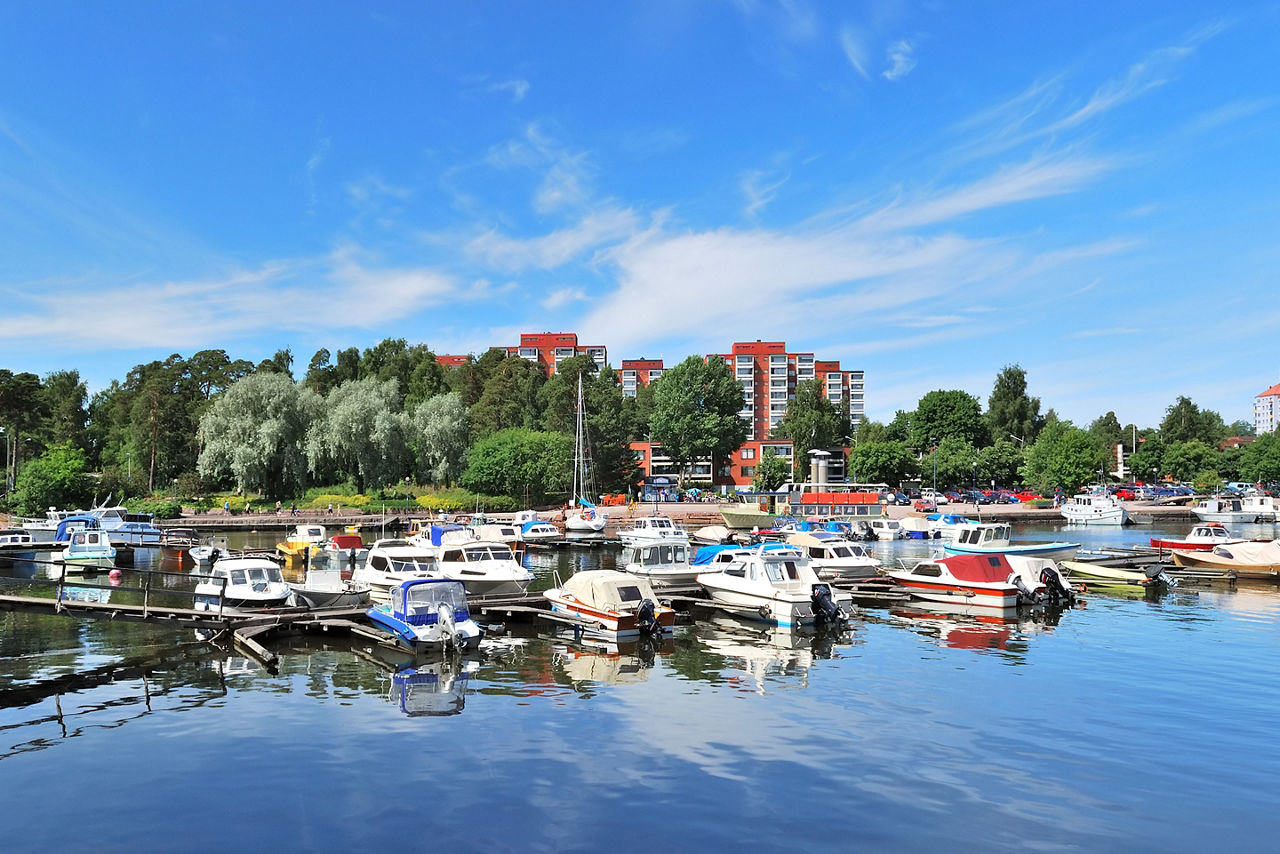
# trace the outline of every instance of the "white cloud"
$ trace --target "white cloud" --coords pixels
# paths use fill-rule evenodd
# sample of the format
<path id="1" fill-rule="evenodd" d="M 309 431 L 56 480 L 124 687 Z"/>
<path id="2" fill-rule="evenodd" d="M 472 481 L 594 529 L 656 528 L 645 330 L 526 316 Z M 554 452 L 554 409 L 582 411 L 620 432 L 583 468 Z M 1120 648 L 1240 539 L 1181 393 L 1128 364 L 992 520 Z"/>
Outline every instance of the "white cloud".
<path id="1" fill-rule="evenodd" d="M 308 197 L 308 214 L 313 214 L 317 199 L 317 192 L 315 180 L 316 174 L 323 163 L 331 146 L 331 138 L 325 137 L 318 141 L 314 150 L 306 164 L 306 174 Z"/>
<path id="2" fill-rule="evenodd" d="M 914 47 L 906 40 L 900 40 L 890 45 L 887 51 L 887 59 L 890 66 L 883 72 L 883 76 L 890 81 L 896 81 L 904 77 L 912 71 L 917 63 L 914 53 Z"/>
<path id="3" fill-rule="evenodd" d="M 494 83 L 487 87 L 487 91 L 494 93 L 500 93 L 509 94 L 513 103 L 519 103 L 524 99 L 531 87 L 529 81 L 517 78 Z"/>
<path id="4" fill-rule="evenodd" d="M 582 288 L 572 287 L 565 287 L 554 290 L 540 303 L 542 307 L 549 310 L 559 308 L 569 303 L 588 300 L 587 294 Z"/>
<path id="5" fill-rule="evenodd" d="M 863 35 L 855 28 L 847 25 L 840 33 L 840 44 L 846 58 L 853 68 L 865 79 L 871 79 L 867 70 L 868 62 L 868 53 Z"/>
<path id="6" fill-rule="evenodd" d="M 790 178 L 790 173 L 780 174 L 764 170 L 750 170 L 744 174 L 740 182 L 741 189 L 748 202 L 744 212 L 749 216 L 754 216 L 774 199 L 777 192 Z"/>
<path id="7" fill-rule="evenodd" d="M 629 209 L 603 208 L 587 213 L 575 225 L 535 238 L 512 238 L 490 230 L 468 241 L 464 248 L 469 256 L 499 269 L 512 271 L 530 268 L 554 269 L 601 245 L 622 239 L 638 230 L 637 216 Z"/>

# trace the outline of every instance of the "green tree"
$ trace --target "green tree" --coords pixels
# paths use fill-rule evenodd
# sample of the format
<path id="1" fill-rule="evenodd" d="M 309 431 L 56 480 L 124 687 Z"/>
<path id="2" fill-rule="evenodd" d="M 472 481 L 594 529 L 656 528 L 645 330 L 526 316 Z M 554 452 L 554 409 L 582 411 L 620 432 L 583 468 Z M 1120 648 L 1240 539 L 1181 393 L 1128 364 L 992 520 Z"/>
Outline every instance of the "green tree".
<path id="1" fill-rule="evenodd" d="M 1280 434 L 1272 432 L 1259 436 L 1255 441 L 1244 448 L 1240 465 L 1240 476 L 1251 481 L 1269 483 L 1280 482 Z"/>
<path id="2" fill-rule="evenodd" d="M 1181 395 L 1167 408 L 1165 417 L 1160 424 L 1160 433 L 1162 438 L 1171 445 L 1180 442 L 1199 441 L 1209 444 L 1215 444 L 1226 438 L 1227 428 L 1219 414 L 1208 410 L 1202 410 L 1187 397 Z"/>
<path id="3" fill-rule="evenodd" d="M 1126 462 L 1135 479 L 1154 482 L 1162 475 L 1169 473 L 1164 461 L 1165 452 L 1168 446 L 1157 433 L 1140 438 L 1137 451 L 1131 454 Z"/>
<path id="4" fill-rule="evenodd" d="M 1178 480 L 1192 480 L 1199 472 L 1214 471 L 1217 477 L 1218 452 L 1216 448 L 1198 440 L 1172 443 L 1168 446 L 1163 457 L 1165 472 L 1172 475 Z"/>
<path id="5" fill-rule="evenodd" d="M 778 489 L 792 477 L 791 467 L 786 458 L 777 455 L 775 449 L 771 447 L 766 449 L 757 466 L 752 483 L 752 490 L 758 492 L 772 492 Z"/>
<path id="6" fill-rule="evenodd" d="M 285 348 L 276 351 L 272 358 L 262 360 L 257 367 L 258 372 L 279 373 L 293 380 L 292 367 L 294 359 L 290 348 Z"/>
<path id="7" fill-rule="evenodd" d="M 1020 472 L 1024 483 L 1042 494 L 1048 494 L 1059 486 L 1072 493 L 1082 485 L 1096 479 L 1106 463 L 1106 457 L 1088 433 L 1067 422 L 1054 420 L 1045 424 L 1035 442 L 1026 449 Z"/>
<path id="8" fill-rule="evenodd" d="M 86 462 L 84 452 L 67 442 L 62 442 L 51 447 L 24 467 L 17 479 L 15 501 L 18 512 L 31 515 L 42 513 L 46 507 L 65 507 L 86 506 L 92 496 L 92 482 L 86 474 Z"/>
<path id="9" fill-rule="evenodd" d="M 925 451 L 945 438 L 955 438 L 974 446 L 985 446 L 988 432 L 977 398 L 961 390 L 939 390 L 929 392 L 922 397 L 911 419 L 910 446 Z"/>
<path id="10" fill-rule="evenodd" d="M 682 487 L 688 466 L 696 459 L 710 456 L 714 471 L 716 461 L 741 446 L 749 434 L 749 427 L 739 414 L 743 407 L 743 393 L 730 368 L 719 358 L 705 360 L 697 356 L 691 356 L 663 374 L 656 384 L 651 425 L 651 436 L 680 467 L 680 483 Z"/>
<path id="11" fill-rule="evenodd" d="M 598 482 L 604 492 L 626 493 L 638 481 L 639 471 L 634 455 L 629 447 L 630 427 L 626 410 L 626 401 L 617 374 L 607 365 L 594 378 L 584 392 L 586 399 L 586 422 L 591 454 Z"/>
<path id="12" fill-rule="evenodd" d="M 86 385 L 81 379 L 77 371 L 54 371 L 46 376 L 40 390 L 41 406 L 47 417 L 42 427 L 42 442 L 50 446 L 63 443 L 70 443 L 74 446 L 83 449 L 87 447 L 88 441 L 86 430 L 88 415 L 86 407 L 88 398 Z"/>
<path id="13" fill-rule="evenodd" d="M 232 479 L 245 492 L 260 490 L 270 498 L 283 498 L 298 494 L 305 485 L 307 466 L 305 439 L 312 424 L 323 412 L 324 402 L 317 393 L 294 382 L 282 373 L 268 372 L 254 374 L 241 379 L 215 400 L 200 422 L 202 444 L 197 469 L 202 476 L 217 480 Z"/>
<path id="14" fill-rule="evenodd" d="M 894 417 L 885 428 L 885 435 L 882 440 L 900 442 L 905 445 L 911 443 L 913 421 L 915 417 L 915 411 L 896 410 Z M 868 441 L 878 441 L 875 439 L 868 438 Z"/>
<path id="15" fill-rule="evenodd" d="M 466 408 L 458 392 L 432 396 L 410 411 L 407 424 L 409 440 L 416 460 L 418 478 L 439 485 L 453 484 L 463 471 L 468 447 L 469 430 Z"/>
<path id="16" fill-rule="evenodd" d="M 797 383 L 794 399 L 789 402 L 785 415 L 770 433 L 773 438 L 792 439 L 796 481 L 811 480 L 805 475 L 809 464 L 808 453 L 814 449 L 824 449 L 842 445 L 841 422 L 840 414 L 824 393 L 822 382 L 816 379 Z"/>
<path id="17" fill-rule="evenodd" d="M 335 380 L 336 368 L 330 364 L 331 356 L 330 351 L 325 348 L 319 348 L 311 358 L 303 382 L 305 386 L 324 396 L 336 385 Z"/>
<path id="18" fill-rule="evenodd" d="M 478 401 L 471 407 L 470 416 L 473 435 L 483 437 L 514 427 L 536 428 L 540 422 L 538 392 L 547 380 L 544 368 L 537 363 L 518 357 L 505 357 L 488 378 Z"/>
<path id="19" fill-rule="evenodd" d="M 932 478 L 932 463 L 937 462 L 938 488 L 968 488 L 975 474 L 975 464 L 978 460 L 979 453 L 972 445 L 958 438 L 948 437 L 939 443 L 931 458 L 927 454 L 921 462 L 921 478 Z"/>
<path id="20" fill-rule="evenodd" d="M 988 410 L 986 418 L 992 440 L 998 440 L 1013 435 L 1025 442 L 1032 442 L 1042 425 L 1042 420 L 1039 412 L 1040 400 L 1027 394 L 1026 372 L 1017 364 L 1005 366 L 997 376 L 992 393 L 988 399 Z"/>
<path id="21" fill-rule="evenodd" d="M 1101 416 L 1089 424 L 1088 432 L 1107 453 L 1112 454 L 1117 444 L 1123 443 L 1126 437 L 1123 429 L 1114 411 L 1108 411 L 1105 415 Z"/>
<path id="22" fill-rule="evenodd" d="M 552 500 L 561 500 L 569 492 L 574 442 L 572 437 L 563 433 L 540 432 L 524 428 L 510 428 L 478 440 L 468 452 L 468 466 L 461 479 L 462 486 L 475 492 L 490 495 L 505 495 L 522 502 L 527 500 L 534 504 L 544 504 Z"/>
<path id="23" fill-rule="evenodd" d="M 1019 469 L 1023 461 L 1023 450 L 1008 439 L 998 439 L 994 444 L 979 451 L 977 473 L 979 484 L 988 483 L 993 480 L 999 485 L 1012 486 L 1019 482 Z"/>
<path id="24" fill-rule="evenodd" d="M 308 466 L 311 472 L 322 477 L 330 472 L 353 479 L 360 494 L 369 483 L 381 486 L 401 480 L 410 470 L 406 417 L 398 410 L 399 396 L 397 380 L 393 379 L 382 381 L 372 377 L 344 383 L 333 390 L 326 401 L 323 415 L 314 421 L 306 439 Z"/>
<path id="25" fill-rule="evenodd" d="M 578 379 L 581 375 L 585 389 L 589 391 L 592 387 L 598 371 L 597 364 L 591 356 L 583 354 L 562 361 L 553 375 L 543 384 L 538 393 L 539 406 L 542 412 L 541 423 L 542 430 L 573 433 L 575 429 L 575 415 Z"/>
<path id="26" fill-rule="evenodd" d="M 896 486 L 905 480 L 915 475 L 919 470 L 918 460 L 902 442 L 888 441 L 886 442 L 861 442 L 851 451 L 848 463 L 848 469 L 851 474 L 851 480 L 872 483 L 881 482 Z"/>
<path id="27" fill-rule="evenodd" d="M 872 420 L 864 420 L 859 424 L 854 432 L 853 437 L 857 443 L 869 442 L 892 441 L 886 425 Z"/>

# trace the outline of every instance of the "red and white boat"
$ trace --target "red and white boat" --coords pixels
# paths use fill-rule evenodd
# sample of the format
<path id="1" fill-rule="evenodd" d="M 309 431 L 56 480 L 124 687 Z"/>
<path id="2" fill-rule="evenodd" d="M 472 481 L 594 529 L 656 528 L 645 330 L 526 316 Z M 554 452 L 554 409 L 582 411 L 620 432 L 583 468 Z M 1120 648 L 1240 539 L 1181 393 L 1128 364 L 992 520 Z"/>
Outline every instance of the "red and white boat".
<path id="1" fill-rule="evenodd" d="M 885 573 L 913 596 L 928 601 L 964 604 L 1000 608 L 1014 608 L 1018 605 L 1020 590 L 1011 580 L 1014 570 L 1005 556 L 1001 554 L 987 555 L 957 555 L 946 558 L 923 560 L 909 570 Z"/>
<path id="2" fill-rule="evenodd" d="M 575 574 L 561 585 L 543 592 L 543 596 L 550 602 L 552 611 L 581 625 L 592 633 L 619 640 L 638 638 L 642 634 L 658 637 L 674 629 L 675 610 L 657 603 L 657 598 L 647 580 L 626 573 L 610 570 L 587 570 Z"/>
<path id="3" fill-rule="evenodd" d="M 1233 537 L 1230 531 L 1220 522 L 1209 522 L 1194 526 L 1190 534 L 1185 539 L 1159 538 L 1151 538 L 1150 543 L 1152 548 L 1187 551 L 1206 551 L 1221 545 L 1229 545 L 1246 542 L 1244 538 Z"/>

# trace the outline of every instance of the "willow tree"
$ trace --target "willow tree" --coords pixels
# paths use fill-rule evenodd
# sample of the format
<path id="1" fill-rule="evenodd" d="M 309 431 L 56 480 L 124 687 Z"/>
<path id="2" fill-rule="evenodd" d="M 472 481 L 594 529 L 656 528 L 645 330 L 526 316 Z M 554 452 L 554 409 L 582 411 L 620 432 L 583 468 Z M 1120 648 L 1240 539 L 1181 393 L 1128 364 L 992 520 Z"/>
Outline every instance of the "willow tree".
<path id="1" fill-rule="evenodd" d="M 314 422 L 305 440 L 309 469 L 320 478 L 336 475 L 353 479 L 358 492 L 364 493 L 366 482 L 382 486 L 409 474 L 409 456 L 407 440 L 407 418 L 399 409 L 398 381 L 368 378 L 346 382 L 334 389 L 326 400 L 324 414 Z"/>
<path id="2" fill-rule="evenodd" d="M 435 484 L 450 484 L 455 482 L 462 472 L 468 447 L 469 433 L 467 410 L 461 394 L 452 392 L 429 398 L 412 409 L 407 418 L 408 440 L 416 459 L 418 474 Z"/>
<path id="3" fill-rule="evenodd" d="M 259 373 L 242 378 L 215 400 L 200 422 L 201 449 L 197 465 L 200 475 L 214 479 L 233 478 L 242 491 L 260 490 L 269 497 L 280 498 L 296 494 L 305 484 L 307 468 L 305 437 L 322 410 L 323 401 L 316 393 L 295 383 L 284 373 Z"/>

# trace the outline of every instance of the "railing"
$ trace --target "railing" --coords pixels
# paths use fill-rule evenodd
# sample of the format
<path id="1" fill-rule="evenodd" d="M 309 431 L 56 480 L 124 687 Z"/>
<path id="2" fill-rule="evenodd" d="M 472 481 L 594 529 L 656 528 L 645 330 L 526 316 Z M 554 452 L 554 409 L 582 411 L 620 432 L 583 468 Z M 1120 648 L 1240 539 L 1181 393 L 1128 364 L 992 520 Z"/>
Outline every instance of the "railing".
<path id="1" fill-rule="evenodd" d="M 229 581 L 226 577 L 184 572 L 171 572 L 149 569 L 127 569 L 141 576 L 141 586 L 93 583 L 90 579 L 78 574 L 73 579 L 67 569 L 67 564 L 60 560 L 26 559 L 25 562 L 41 566 L 54 566 L 60 569 L 57 579 L 9 577 L 0 578 L 6 584 L 22 583 L 43 587 L 53 586 L 55 593 L 55 611 L 62 611 L 65 603 L 76 601 L 69 591 L 103 591 L 109 593 L 142 593 L 141 609 L 144 617 L 150 616 L 155 605 L 154 600 L 155 595 L 172 596 L 189 601 L 194 611 L 197 597 L 195 590 L 169 586 L 163 583 L 166 578 L 192 580 L 197 584 L 206 580 L 217 580 L 219 584 L 217 617 L 224 618 L 225 592 Z M 103 568 L 99 571 L 103 574 L 111 573 L 116 567 Z M 161 583 L 157 587 L 157 578 Z"/>

